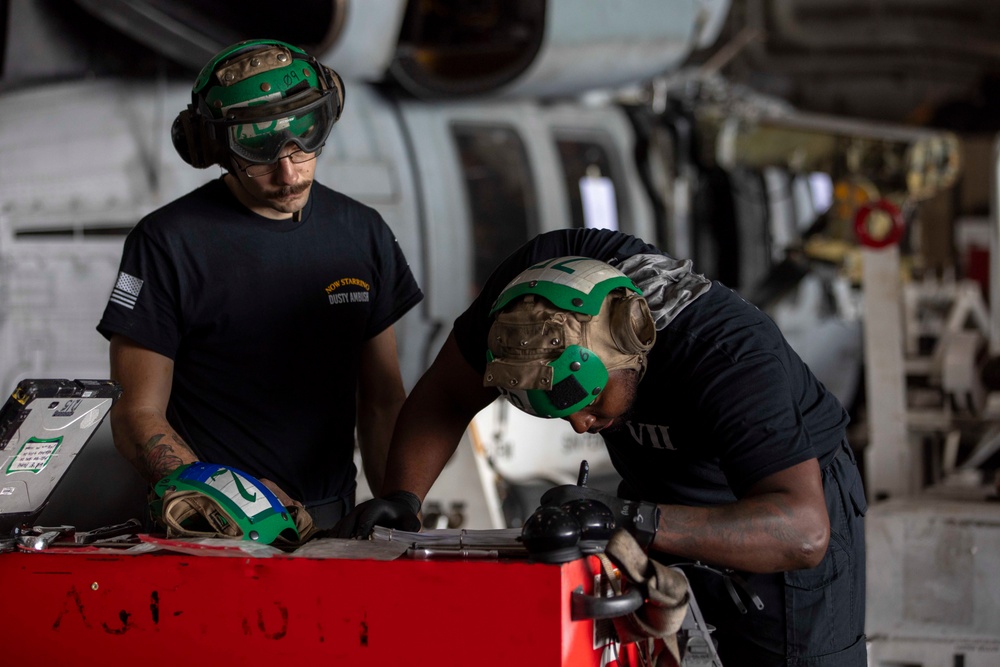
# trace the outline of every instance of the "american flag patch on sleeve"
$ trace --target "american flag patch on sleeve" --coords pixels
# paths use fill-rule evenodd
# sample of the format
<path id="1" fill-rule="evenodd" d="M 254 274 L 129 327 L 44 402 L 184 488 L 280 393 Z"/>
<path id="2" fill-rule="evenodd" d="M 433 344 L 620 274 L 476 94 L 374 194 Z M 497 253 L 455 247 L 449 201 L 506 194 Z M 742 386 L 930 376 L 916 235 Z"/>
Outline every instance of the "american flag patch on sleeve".
<path id="1" fill-rule="evenodd" d="M 111 294 L 110 301 L 123 306 L 133 310 L 143 284 L 143 280 L 124 272 L 119 272 L 116 284 Z"/>

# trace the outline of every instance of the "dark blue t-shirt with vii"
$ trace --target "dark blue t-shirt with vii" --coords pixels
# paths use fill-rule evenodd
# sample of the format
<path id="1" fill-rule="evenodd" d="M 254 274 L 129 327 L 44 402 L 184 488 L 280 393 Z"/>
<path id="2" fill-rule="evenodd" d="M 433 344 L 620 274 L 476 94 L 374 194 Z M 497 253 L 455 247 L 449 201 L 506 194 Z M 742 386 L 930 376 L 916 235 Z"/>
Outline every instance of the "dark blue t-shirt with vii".
<path id="1" fill-rule="evenodd" d="M 714 283 L 660 328 L 632 409 L 620 425 L 601 431 L 615 467 L 624 479 L 622 495 L 654 502 L 709 506 L 734 502 L 761 478 L 815 457 L 823 467 L 836 454 L 844 440 L 848 416 L 836 397 L 827 391 L 788 344 L 772 319 L 724 285 Z M 479 372 L 484 371 L 486 343 L 490 322 L 488 312 L 499 293 L 521 270 L 544 259 L 568 255 L 592 257 L 618 265 L 639 254 L 663 255 L 658 249 L 633 236 L 604 230 L 561 230 L 540 235 L 507 258 L 492 276 L 475 302 L 456 320 L 454 334 L 465 359 Z"/>

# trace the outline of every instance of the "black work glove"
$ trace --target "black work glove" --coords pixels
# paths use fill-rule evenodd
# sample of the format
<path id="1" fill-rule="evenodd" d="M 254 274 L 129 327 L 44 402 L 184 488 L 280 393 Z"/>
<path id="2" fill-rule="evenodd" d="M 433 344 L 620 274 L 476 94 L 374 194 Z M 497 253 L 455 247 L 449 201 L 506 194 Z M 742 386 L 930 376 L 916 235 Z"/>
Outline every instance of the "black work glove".
<path id="1" fill-rule="evenodd" d="M 615 516 L 616 528 L 624 528 L 633 536 L 643 549 L 647 549 L 652 542 L 659 524 L 660 511 L 657 505 L 649 502 L 628 500 L 585 486 L 567 484 L 551 488 L 542 495 L 540 501 L 542 506 L 559 506 L 577 499 L 589 499 L 605 504 Z"/>
<path id="2" fill-rule="evenodd" d="M 332 530 L 332 536 L 340 538 L 367 538 L 372 531 L 375 525 L 412 532 L 420 531 L 421 523 L 417 516 L 421 503 L 417 495 L 404 491 L 395 491 L 381 498 L 371 499 L 360 504 L 338 522 Z"/>

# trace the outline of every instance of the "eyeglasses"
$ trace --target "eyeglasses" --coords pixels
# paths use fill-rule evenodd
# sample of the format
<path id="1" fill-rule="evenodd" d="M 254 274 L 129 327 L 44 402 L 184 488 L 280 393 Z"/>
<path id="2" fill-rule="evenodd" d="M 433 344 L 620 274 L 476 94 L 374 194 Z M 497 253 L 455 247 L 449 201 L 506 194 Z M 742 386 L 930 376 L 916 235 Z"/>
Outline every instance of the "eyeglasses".
<path id="1" fill-rule="evenodd" d="M 283 156 L 272 162 L 266 163 L 252 163 L 241 167 L 248 177 L 253 178 L 258 178 L 272 173 L 278 170 L 280 165 L 281 160 L 288 158 L 293 164 L 302 164 L 316 159 L 322 151 L 322 146 L 313 152 L 305 152 L 300 149 Z"/>

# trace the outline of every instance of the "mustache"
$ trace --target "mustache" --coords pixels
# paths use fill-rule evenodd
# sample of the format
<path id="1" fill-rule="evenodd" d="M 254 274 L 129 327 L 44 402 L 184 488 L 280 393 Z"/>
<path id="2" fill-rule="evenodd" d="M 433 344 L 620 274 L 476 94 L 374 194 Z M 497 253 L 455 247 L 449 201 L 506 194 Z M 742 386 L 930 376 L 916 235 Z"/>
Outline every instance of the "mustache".
<path id="1" fill-rule="evenodd" d="M 309 189 L 313 183 L 311 179 L 310 181 L 299 183 L 295 185 L 285 186 L 280 187 L 268 195 L 268 198 L 281 198 L 298 195 Z"/>

